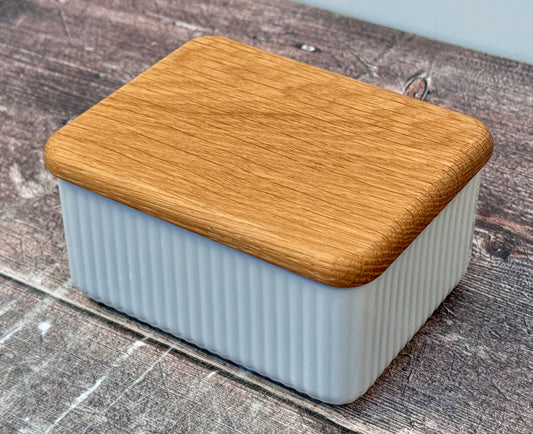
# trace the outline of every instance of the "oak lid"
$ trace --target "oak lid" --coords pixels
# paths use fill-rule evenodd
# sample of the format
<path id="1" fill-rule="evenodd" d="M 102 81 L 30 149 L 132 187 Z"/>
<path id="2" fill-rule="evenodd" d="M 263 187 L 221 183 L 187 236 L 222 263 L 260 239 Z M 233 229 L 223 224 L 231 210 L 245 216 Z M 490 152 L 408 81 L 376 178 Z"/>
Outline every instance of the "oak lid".
<path id="1" fill-rule="evenodd" d="M 479 120 L 220 37 L 204 37 L 192 40 L 55 133 L 48 141 L 45 153 L 46 164 L 54 175 L 110 198 L 320 282 L 339 287 L 359 286 L 378 277 L 491 157 L 492 143 L 490 133 Z"/>

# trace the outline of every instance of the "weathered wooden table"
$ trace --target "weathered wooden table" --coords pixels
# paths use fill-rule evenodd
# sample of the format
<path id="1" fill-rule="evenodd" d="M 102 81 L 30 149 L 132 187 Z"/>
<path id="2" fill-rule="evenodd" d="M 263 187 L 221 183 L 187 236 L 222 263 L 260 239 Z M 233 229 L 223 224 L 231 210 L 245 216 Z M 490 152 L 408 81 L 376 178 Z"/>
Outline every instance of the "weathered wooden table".
<path id="1" fill-rule="evenodd" d="M 531 432 L 533 421 L 533 67 L 433 41 L 283 0 L 167 1 L 2 0 L 0 10 L 0 432 L 165 432 L 188 431 L 246 432 L 334 432 L 348 430 L 364 432 Z M 490 127 L 495 139 L 494 155 L 483 175 L 476 224 L 473 258 L 465 278 L 361 400 L 339 407 L 317 403 L 84 297 L 70 283 L 56 182 L 43 166 L 43 148 L 48 135 L 192 37 L 219 34 L 340 73 L 479 117 Z"/>

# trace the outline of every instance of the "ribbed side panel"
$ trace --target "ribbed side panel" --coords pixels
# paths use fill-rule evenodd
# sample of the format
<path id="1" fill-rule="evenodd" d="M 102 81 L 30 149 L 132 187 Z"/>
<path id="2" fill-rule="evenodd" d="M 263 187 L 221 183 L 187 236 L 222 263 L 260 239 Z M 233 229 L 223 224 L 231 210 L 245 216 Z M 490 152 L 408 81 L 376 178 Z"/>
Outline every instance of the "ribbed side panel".
<path id="1" fill-rule="evenodd" d="M 368 284 L 357 288 L 339 289 L 320 284 L 120 204 L 61 180 L 59 184 L 72 279 L 89 296 L 323 401 L 334 403 L 348 403 L 364 392 L 460 279 L 468 262 L 477 185 L 476 178 L 444 210 L 382 276 Z"/>
<path id="2" fill-rule="evenodd" d="M 358 381 L 360 393 L 364 393 L 456 285 L 466 271 L 469 262 L 474 225 L 474 216 L 479 184 L 479 174 L 449 204 L 379 278 L 367 285 L 365 302 L 368 308 L 364 311 L 366 315 L 362 323 L 362 335 L 366 338 L 362 348 L 366 356 L 362 361 Z"/>

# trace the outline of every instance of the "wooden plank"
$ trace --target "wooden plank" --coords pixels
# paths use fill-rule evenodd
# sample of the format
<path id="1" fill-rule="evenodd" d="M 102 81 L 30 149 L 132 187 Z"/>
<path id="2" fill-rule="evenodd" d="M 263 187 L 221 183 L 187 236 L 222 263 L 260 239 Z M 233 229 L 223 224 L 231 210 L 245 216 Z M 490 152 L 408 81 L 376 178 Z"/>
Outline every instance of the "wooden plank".
<path id="1" fill-rule="evenodd" d="M 532 186 L 533 140 L 533 67 L 432 41 L 282 0 L 206 2 L 86 2 L 75 0 L 67 2 L 3 0 L 0 11 L 0 272 L 92 313 L 93 346 L 103 345 L 116 335 L 116 324 L 155 341 L 186 355 L 197 368 L 187 368 L 197 382 L 213 369 L 228 375 L 227 394 L 236 393 L 244 407 L 271 396 L 297 410 L 361 432 L 528 432 L 533 423 L 530 410 L 533 346 L 531 337 L 533 290 L 533 201 Z M 190 38 L 205 34 L 219 34 L 400 92 L 411 77 L 425 72 L 429 101 L 479 117 L 488 125 L 495 139 L 494 155 L 483 175 L 476 227 L 473 260 L 466 277 L 363 398 L 350 405 L 335 407 L 318 404 L 88 300 L 70 285 L 57 190 L 53 179 L 45 170 L 42 158 L 43 145 L 51 133 Z M 43 405 L 38 417 L 51 424 L 82 392 L 93 386 L 103 371 L 87 371 L 75 388 L 68 388 L 68 398 L 55 403 L 55 396 L 33 388 L 34 398 L 50 401 L 50 411 Z M 21 368 L 9 383 L 16 389 L 9 399 L 29 401 L 32 395 L 24 387 L 25 371 Z M 91 420 L 82 410 L 91 402 L 88 397 L 70 416 L 69 423 L 100 422 L 96 414 Z M 22 427 L 18 412 L 2 412 L 2 419 L 10 418 L 12 431 Z M 160 350 L 150 350 L 149 359 L 136 361 L 146 370 L 161 354 Z M 64 329 L 74 329 L 80 326 L 62 315 Z M 90 354 L 73 339 L 82 360 L 89 359 Z M 157 387 L 152 399 L 160 403 L 165 389 Z M 167 370 L 167 377 L 179 384 L 179 373 Z M 201 412 L 201 403 L 188 407 L 195 416 Z M 266 424 L 272 415 L 267 412 L 257 419 Z M 62 359 L 73 370 L 77 359 Z M 241 417 L 234 406 L 226 413 Z M 139 396 L 151 393 L 139 385 Z M 158 428 L 146 420 L 145 430 Z M 108 352 L 104 365 L 116 354 Z M 123 340 L 122 350 L 132 341 Z"/>
<path id="2" fill-rule="evenodd" d="M 190 359 L 172 348 L 121 327 L 117 327 L 83 310 L 75 308 L 31 288 L 0 276 L 0 409 L 0 426 L 10 432 L 174 432 L 179 431 L 244 432 L 265 430 L 269 432 L 341 432 L 340 428 L 273 396 L 235 381 L 224 372 Z"/>

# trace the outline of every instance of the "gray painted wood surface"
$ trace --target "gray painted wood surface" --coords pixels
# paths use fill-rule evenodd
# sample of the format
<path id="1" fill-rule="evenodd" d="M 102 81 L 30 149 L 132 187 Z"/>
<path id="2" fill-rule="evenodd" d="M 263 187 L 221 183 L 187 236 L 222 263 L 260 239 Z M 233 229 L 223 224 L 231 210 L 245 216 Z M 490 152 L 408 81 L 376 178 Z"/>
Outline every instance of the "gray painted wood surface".
<path id="1" fill-rule="evenodd" d="M 1 0 L 0 5 L 0 432 L 7 432 L 277 432 L 335 432 L 347 429 L 362 432 L 530 432 L 533 422 L 533 192 L 533 66 L 462 49 L 283 0 L 165 1 Z M 477 116 L 489 126 L 495 138 L 495 152 L 483 175 L 477 216 L 472 263 L 465 278 L 365 395 L 352 404 L 339 407 L 320 404 L 86 298 L 70 284 L 56 181 L 44 169 L 42 151 L 47 138 L 51 133 L 189 39 L 206 34 L 219 34 L 396 91 L 420 97 L 426 92 L 427 101 Z"/>

